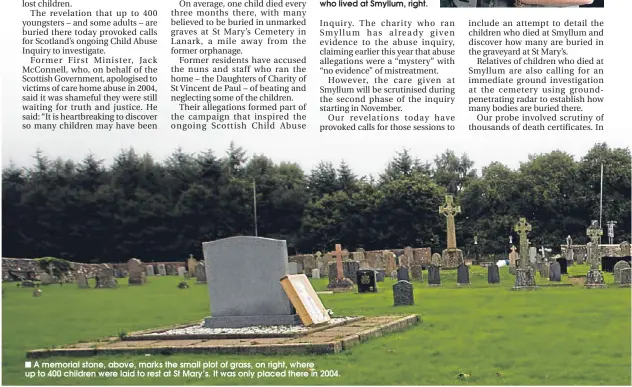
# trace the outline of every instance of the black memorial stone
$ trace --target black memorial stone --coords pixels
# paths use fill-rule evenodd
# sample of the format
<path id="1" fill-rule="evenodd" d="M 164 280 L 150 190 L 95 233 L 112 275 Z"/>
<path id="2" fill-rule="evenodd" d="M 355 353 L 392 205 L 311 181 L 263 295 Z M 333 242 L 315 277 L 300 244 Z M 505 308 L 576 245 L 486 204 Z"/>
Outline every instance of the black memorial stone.
<path id="1" fill-rule="evenodd" d="M 569 261 L 565 258 L 559 258 L 555 260 L 559 263 L 560 267 L 560 270 L 561 274 L 568 274 L 568 265 Z"/>
<path id="2" fill-rule="evenodd" d="M 441 281 L 440 280 L 440 269 L 439 267 L 434 265 L 430 265 L 428 268 L 428 284 L 432 286 L 436 286 L 440 285 Z"/>
<path id="3" fill-rule="evenodd" d="M 409 281 L 399 281 L 393 286 L 394 306 L 409 305 L 414 305 L 413 286 Z"/>
<path id="4" fill-rule="evenodd" d="M 608 272 L 612 273 L 614 270 L 614 266 L 618 261 L 623 260 L 629 263 L 630 265 L 632 257 L 630 256 L 625 256 L 623 257 L 602 257 L 601 260 L 601 271 L 604 272 Z"/>
<path id="5" fill-rule="evenodd" d="M 469 275 L 469 268 L 466 264 L 461 263 L 457 269 L 457 284 L 460 285 L 468 285 L 470 284 Z"/>
<path id="6" fill-rule="evenodd" d="M 401 266 L 397 268 L 397 280 L 400 281 L 410 281 L 409 272 L 408 268 Z"/>
<path id="7" fill-rule="evenodd" d="M 497 265 L 496 264 L 492 264 L 488 266 L 488 282 L 489 284 L 493 284 L 500 283 L 500 278 L 499 269 Z"/>

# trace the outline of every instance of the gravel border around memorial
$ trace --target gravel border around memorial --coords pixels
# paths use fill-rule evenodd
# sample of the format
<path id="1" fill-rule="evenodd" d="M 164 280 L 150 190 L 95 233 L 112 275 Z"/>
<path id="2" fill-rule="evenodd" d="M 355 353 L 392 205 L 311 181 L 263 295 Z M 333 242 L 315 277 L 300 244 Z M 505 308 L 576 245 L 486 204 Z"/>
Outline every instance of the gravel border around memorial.
<path id="1" fill-rule="evenodd" d="M 210 328 L 204 327 L 204 323 L 185 325 L 187 326 L 178 326 L 171 329 L 164 329 L 138 332 L 132 333 L 121 339 L 126 341 L 147 340 L 157 340 L 207 339 L 230 338 L 238 339 L 255 338 L 291 337 L 300 336 L 363 319 L 364 317 L 345 316 L 333 318 L 326 323 L 307 327 L 300 325 L 268 326 L 255 326 L 239 328 Z"/>

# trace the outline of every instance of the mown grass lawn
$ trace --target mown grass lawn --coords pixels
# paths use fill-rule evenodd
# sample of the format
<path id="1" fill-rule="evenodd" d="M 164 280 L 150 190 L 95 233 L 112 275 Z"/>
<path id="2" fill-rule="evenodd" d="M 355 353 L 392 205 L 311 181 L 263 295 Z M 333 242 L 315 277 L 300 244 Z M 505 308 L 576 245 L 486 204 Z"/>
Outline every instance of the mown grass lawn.
<path id="1" fill-rule="evenodd" d="M 98 361 L 102 362 L 193 361 L 247 362 L 298 361 L 315 363 L 316 370 L 336 370 L 338 377 L 280 378 L 184 378 L 180 377 L 126 378 L 26 378 L 25 373 L 26 350 L 48 348 L 132 331 L 200 320 L 210 313 L 207 286 L 191 284 L 191 289 L 177 289 L 178 277 L 151 278 L 146 286 L 130 288 L 124 278 L 119 289 L 80 289 L 73 285 L 43 287 L 42 298 L 32 298 L 32 289 L 19 288 L 13 283 L 3 283 L 2 326 L 2 385 L 142 384 L 147 385 L 219 384 L 389 385 L 631 385 L 631 292 L 629 288 L 585 289 L 581 287 L 542 287 L 535 291 L 513 292 L 513 277 L 502 267 L 500 285 L 488 285 L 485 269 L 471 268 L 471 287 L 456 287 L 456 271 L 443 271 L 441 288 L 429 288 L 426 283 L 415 283 L 415 306 L 393 308 L 392 280 L 379 284 L 378 294 L 322 294 L 321 301 L 337 315 L 378 315 L 415 313 L 421 316 L 423 322 L 406 331 L 371 340 L 340 354 L 321 356 L 232 356 L 227 355 L 109 356 L 75 359 L 61 357 L 44 359 L 39 361 Z M 316 290 L 326 290 L 327 279 L 312 281 Z M 588 266 L 572 267 L 572 273 L 587 273 Z M 606 274 L 606 283 L 612 284 L 612 274 Z M 539 286 L 549 281 L 537 278 Z"/>

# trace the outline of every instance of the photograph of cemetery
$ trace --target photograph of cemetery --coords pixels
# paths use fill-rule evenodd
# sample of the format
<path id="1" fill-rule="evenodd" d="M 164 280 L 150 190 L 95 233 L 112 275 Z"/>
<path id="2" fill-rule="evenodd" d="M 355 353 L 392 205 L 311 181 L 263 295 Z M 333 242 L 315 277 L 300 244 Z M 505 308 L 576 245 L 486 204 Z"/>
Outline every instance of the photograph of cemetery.
<path id="1" fill-rule="evenodd" d="M 401 148 L 375 175 L 359 176 L 348 163 L 323 162 L 306 171 L 297 163 L 277 162 L 232 143 L 223 155 L 210 151 L 193 154 L 177 148 L 165 161 L 127 148 L 110 161 L 89 153 L 80 161 L 54 159 L 37 150 L 32 166 L 5 165 L 2 177 L 2 317 L 3 385 L 631 385 L 631 149 L 598 142 L 584 154 L 572 155 L 562 150 L 530 155 L 513 169 L 499 161 L 477 166 L 467 155 L 445 150 L 420 161 L 413 150 Z"/>

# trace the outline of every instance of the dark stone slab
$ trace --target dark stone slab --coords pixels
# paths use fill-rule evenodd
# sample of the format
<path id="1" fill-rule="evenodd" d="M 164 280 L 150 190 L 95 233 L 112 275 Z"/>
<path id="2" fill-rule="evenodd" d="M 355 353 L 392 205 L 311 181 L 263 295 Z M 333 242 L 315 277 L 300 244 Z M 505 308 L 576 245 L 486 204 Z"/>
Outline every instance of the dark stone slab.
<path id="1" fill-rule="evenodd" d="M 560 273 L 563 274 L 568 274 L 568 263 L 569 261 L 565 258 L 559 258 L 556 260 L 559 265 L 560 265 Z"/>
<path id="2" fill-rule="evenodd" d="M 628 268 L 630 268 L 630 265 L 626 262 L 622 260 L 615 264 L 613 272 L 614 276 L 614 283 L 616 284 L 620 284 L 621 282 L 621 270 Z"/>
<path id="3" fill-rule="evenodd" d="M 357 277 L 358 293 L 377 292 L 377 285 L 376 272 L 373 270 L 357 270 Z"/>
<path id="4" fill-rule="evenodd" d="M 379 282 L 384 282 L 385 278 L 385 271 L 383 270 L 376 270 L 376 281 Z"/>
<path id="5" fill-rule="evenodd" d="M 413 286 L 410 282 L 406 281 L 399 281 L 393 286 L 394 306 L 409 305 L 414 305 Z"/>
<path id="6" fill-rule="evenodd" d="M 611 272 L 611 274 L 614 270 L 614 267 L 617 262 L 622 260 L 628 262 L 630 265 L 632 257 L 630 256 L 624 256 L 622 257 L 602 257 L 601 260 L 601 271 L 604 272 Z"/>
<path id="7" fill-rule="evenodd" d="M 549 277 L 550 281 L 555 282 L 560 282 L 561 280 L 561 266 L 559 262 L 555 261 L 551 263 Z"/>
<path id="8" fill-rule="evenodd" d="M 488 266 L 488 282 L 489 284 L 493 284 L 500 283 L 500 279 L 499 268 L 496 264 L 492 264 Z"/>
<path id="9" fill-rule="evenodd" d="M 397 270 L 397 280 L 400 281 L 410 281 L 409 272 L 408 268 L 403 266 L 399 266 Z"/>
<path id="10" fill-rule="evenodd" d="M 470 284 L 469 273 L 469 266 L 468 266 L 464 264 L 460 264 L 457 269 L 457 284 L 460 285 L 468 285 Z"/>
<path id="11" fill-rule="evenodd" d="M 428 269 L 428 284 L 432 286 L 436 286 L 440 285 L 441 281 L 440 276 L 440 269 L 439 267 L 434 265 L 430 265 Z"/>

